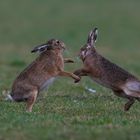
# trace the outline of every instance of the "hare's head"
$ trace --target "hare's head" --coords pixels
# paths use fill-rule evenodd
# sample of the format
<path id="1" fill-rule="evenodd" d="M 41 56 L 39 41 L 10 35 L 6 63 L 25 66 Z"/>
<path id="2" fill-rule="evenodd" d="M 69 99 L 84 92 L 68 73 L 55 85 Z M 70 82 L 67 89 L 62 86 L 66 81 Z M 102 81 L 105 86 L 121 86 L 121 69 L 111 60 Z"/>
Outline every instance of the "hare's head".
<path id="1" fill-rule="evenodd" d="M 93 28 L 95 29 L 91 30 L 88 36 L 87 42 L 80 50 L 79 56 L 83 61 L 86 57 L 86 56 L 94 52 L 95 52 L 95 43 L 97 38 L 98 30 L 97 28 Z"/>
<path id="2" fill-rule="evenodd" d="M 50 39 L 47 43 L 43 44 L 40 45 L 36 47 L 31 51 L 32 53 L 39 52 L 41 53 L 48 50 L 54 50 L 63 51 L 65 49 L 65 45 L 62 41 L 55 39 Z"/>

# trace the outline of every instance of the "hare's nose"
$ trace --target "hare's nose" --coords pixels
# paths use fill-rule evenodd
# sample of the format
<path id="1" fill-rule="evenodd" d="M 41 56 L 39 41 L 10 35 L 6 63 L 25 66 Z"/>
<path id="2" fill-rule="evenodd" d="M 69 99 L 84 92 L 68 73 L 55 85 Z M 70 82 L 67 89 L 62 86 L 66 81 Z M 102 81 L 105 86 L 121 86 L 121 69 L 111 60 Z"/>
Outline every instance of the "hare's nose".
<path id="1" fill-rule="evenodd" d="M 63 47 L 61 48 L 65 50 L 67 48 L 65 46 L 61 46 Z"/>
<path id="2" fill-rule="evenodd" d="M 63 44 L 61 45 L 62 49 L 66 50 L 64 49 L 66 49 L 65 44 Z"/>

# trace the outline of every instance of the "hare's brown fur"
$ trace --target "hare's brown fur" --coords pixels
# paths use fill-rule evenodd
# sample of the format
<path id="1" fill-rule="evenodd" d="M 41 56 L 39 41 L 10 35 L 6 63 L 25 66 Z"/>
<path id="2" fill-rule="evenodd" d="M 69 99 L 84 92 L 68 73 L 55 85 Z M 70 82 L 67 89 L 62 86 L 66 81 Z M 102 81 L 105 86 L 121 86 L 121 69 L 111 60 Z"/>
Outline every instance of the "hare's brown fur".
<path id="1" fill-rule="evenodd" d="M 47 87 L 48 89 L 48 85 L 52 82 L 55 77 L 60 76 L 64 76 L 71 77 L 76 80 L 77 79 L 78 81 L 79 77 L 71 73 L 67 72 L 64 71 L 64 62 L 73 62 L 72 60 L 68 59 L 63 59 L 62 53 L 63 51 L 64 44 L 63 42 L 55 43 L 59 41 L 57 40 L 53 39 L 49 41 L 48 41 L 47 45 L 49 44 L 50 49 L 47 49 L 40 54 L 38 58 L 34 61 L 22 72 L 20 74 L 16 79 L 13 84 L 12 88 L 11 95 L 14 101 L 26 101 L 27 103 L 27 111 L 31 112 L 32 111 L 32 107 L 37 97 L 39 92 L 44 89 L 44 85 L 46 89 Z"/>
<path id="2" fill-rule="evenodd" d="M 89 35 L 87 44 L 83 47 L 82 47 L 79 55 L 82 60 L 84 65 L 82 69 L 77 70 L 73 73 L 79 76 L 89 76 L 96 82 L 108 88 L 112 89 L 115 94 L 116 95 L 125 98 L 129 99 L 129 100 L 125 105 L 124 109 L 127 111 L 131 106 L 134 103 L 135 99 L 140 100 L 140 81 L 134 76 L 125 70 L 113 63 L 108 60 L 99 54 L 96 50 L 94 45 L 95 41 L 94 38 L 96 30 L 95 28 L 93 31 L 91 31 Z"/>

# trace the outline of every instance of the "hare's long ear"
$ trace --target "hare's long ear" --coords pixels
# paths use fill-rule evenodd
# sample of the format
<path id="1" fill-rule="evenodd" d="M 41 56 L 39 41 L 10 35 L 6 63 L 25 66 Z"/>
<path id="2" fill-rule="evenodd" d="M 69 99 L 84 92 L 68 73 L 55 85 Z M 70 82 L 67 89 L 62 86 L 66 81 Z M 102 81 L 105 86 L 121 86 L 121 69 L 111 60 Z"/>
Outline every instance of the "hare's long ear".
<path id="1" fill-rule="evenodd" d="M 49 47 L 48 44 L 44 44 L 40 45 L 34 48 L 31 52 L 32 53 L 39 52 L 43 52 L 44 51 Z"/>
<path id="2" fill-rule="evenodd" d="M 94 28 L 93 31 L 93 41 L 96 42 L 98 33 L 98 28 Z"/>
<path id="3" fill-rule="evenodd" d="M 94 45 L 97 39 L 98 29 L 97 28 L 93 28 L 95 29 L 91 30 L 88 36 L 88 38 L 87 42 L 90 46 L 94 47 Z"/>

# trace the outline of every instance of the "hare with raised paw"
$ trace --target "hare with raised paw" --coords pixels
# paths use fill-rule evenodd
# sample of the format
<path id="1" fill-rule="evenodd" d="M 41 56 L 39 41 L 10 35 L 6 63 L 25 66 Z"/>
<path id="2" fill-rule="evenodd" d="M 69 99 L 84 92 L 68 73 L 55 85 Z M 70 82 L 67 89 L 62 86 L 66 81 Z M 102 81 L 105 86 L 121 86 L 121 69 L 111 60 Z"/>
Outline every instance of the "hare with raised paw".
<path id="1" fill-rule="evenodd" d="M 96 82 L 112 90 L 113 90 L 114 94 L 121 97 L 128 99 L 128 101 L 125 105 L 123 110 L 128 111 L 135 101 L 136 100 L 140 101 L 140 81 L 134 76 L 128 72 L 117 65 L 111 62 L 98 53 L 95 48 L 95 41 L 96 43 L 98 29 L 96 28 L 94 28 L 89 34 L 87 41 L 87 42 L 80 50 L 79 56 L 80 58 L 83 62 L 83 68 L 77 70 L 73 73 L 80 77 L 83 76 L 88 76 Z M 77 79 L 75 82 L 79 82 Z"/>
<path id="2" fill-rule="evenodd" d="M 27 111 L 30 112 L 32 111 L 33 104 L 34 104 L 39 93 L 41 91 L 48 88 L 48 87 L 54 80 L 57 76 L 64 76 L 73 78 L 75 80 L 79 80 L 79 77 L 72 73 L 64 71 L 64 62 L 67 63 L 74 62 L 70 59 L 63 59 L 63 58 L 62 54 L 65 48 L 65 44 L 61 41 L 54 39 L 52 39 L 47 42 L 47 43 L 40 45 L 36 47 L 32 50 L 32 53 L 37 52 L 41 53 L 40 54 L 25 70 L 21 72 L 17 78 L 15 80 L 12 86 L 11 96 L 13 100 L 18 102 L 23 101 L 25 101 L 27 104 Z"/>

